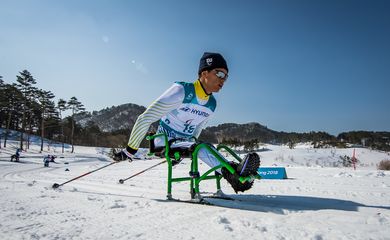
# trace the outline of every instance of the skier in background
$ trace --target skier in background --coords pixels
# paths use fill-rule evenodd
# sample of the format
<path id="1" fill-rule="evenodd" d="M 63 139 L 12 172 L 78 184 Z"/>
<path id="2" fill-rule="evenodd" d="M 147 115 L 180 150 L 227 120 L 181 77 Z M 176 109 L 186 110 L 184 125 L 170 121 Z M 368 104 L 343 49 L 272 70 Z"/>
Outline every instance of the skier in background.
<path id="1" fill-rule="evenodd" d="M 17 148 L 16 151 L 17 152 L 13 155 L 11 155 L 11 163 L 12 161 L 19 162 L 20 155 L 21 149 Z"/>
<path id="2" fill-rule="evenodd" d="M 49 167 L 49 163 L 51 160 L 52 159 L 50 155 L 46 155 L 48 156 L 45 156 L 43 160 L 44 164 L 44 167 Z"/>
<path id="3" fill-rule="evenodd" d="M 159 120 L 159 125 L 157 133 L 165 133 L 168 137 L 171 143 L 170 147 L 175 148 L 179 147 L 189 149 L 196 144 L 193 138 L 198 138 L 202 130 L 215 111 L 217 102 L 213 94 L 220 91 L 228 79 L 228 66 L 223 56 L 218 53 L 205 52 L 201 58 L 198 71 L 198 79 L 194 82 L 176 82 L 159 97 L 138 117 L 130 135 L 127 147 L 119 152 L 114 154 L 114 160 L 119 161 L 134 159 L 140 145 L 152 123 Z M 235 192 L 249 190 L 252 186 L 254 181 L 250 182 L 241 183 L 238 178 L 242 176 L 256 175 L 260 162 L 259 156 L 255 153 L 249 153 L 240 164 L 229 163 L 234 168 L 238 174 L 231 174 L 227 169 L 223 168 L 217 170 L 232 186 Z M 219 165 L 219 161 L 210 153 L 205 149 L 201 149 L 198 154 L 198 158 L 212 168 Z M 154 139 L 154 144 L 156 148 L 164 146 L 165 142 L 163 137 Z"/>

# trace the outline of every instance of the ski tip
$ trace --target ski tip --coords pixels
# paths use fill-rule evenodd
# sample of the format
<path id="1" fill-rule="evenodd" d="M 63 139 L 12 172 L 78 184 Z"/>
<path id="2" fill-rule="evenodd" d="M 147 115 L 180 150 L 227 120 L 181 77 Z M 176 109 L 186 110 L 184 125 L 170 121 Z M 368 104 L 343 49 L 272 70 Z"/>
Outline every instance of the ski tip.
<path id="1" fill-rule="evenodd" d="M 58 183 L 54 183 L 52 186 L 53 189 L 55 189 L 59 187 L 60 185 Z"/>

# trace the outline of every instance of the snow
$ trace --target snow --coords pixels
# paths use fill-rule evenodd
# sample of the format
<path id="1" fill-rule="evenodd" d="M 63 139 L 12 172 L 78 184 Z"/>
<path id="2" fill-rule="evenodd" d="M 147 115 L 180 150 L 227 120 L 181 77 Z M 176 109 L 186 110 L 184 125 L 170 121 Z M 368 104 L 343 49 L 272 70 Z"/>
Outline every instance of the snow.
<path id="1" fill-rule="evenodd" d="M 20 163 L 9 162 L 9 156 L 16 151 L 17 142 L 7 142 L 7 148 L 0 148 L 0 217 L 0 239 L 318 239 L 390 239 L 390 172 L 377 170 L 376 166 L 382 160 L 390 158 L 388 153 L 361 148 L 356 150 L 356 156 L 360 162 L 355 170 L 336 165 L 342 155 L 352 156 L 353 149 L 315 149 L 307 144 L 302 144 L 293 149 L 283 146 L 267 145 L 263 146 L 268 151 L 259 151 L 263 166 L 286 166 L 288 180 L 257 180 L 253 188 L 245 193 L 235 194 L 226 181 L 222 180 L 223 192 L 241 201 L 229 201 L 217 199 L 210 199 L 218 206 L 212 206 L 166 201 L 166 183 L 167 168 L 165 163 L 122 184 L 118 184 L 118 180 L 127 177 L 161 161 L 161 159 L 118 163 L 71 182 L 54 191 L 51 186 L 55 183 L 61 183 L 110 163 L 110 159 L 105 154 L 110 150 L 102 148 L 76 146 L 73 155 L 68 145 L 65 153 L 61 154 L 61 147 L 57 145 L 45 146 L 44 152 L 40 154 L 38 145 L 34 145 L 26 152 L 22 152 Z M 173 183 L 173 196 L 182 199 L 189 199 L 189 186 L 187 182 Z M 188 176 L 189 160 L 185 160 L 174 168 L 173 176 Z M 200 186 L 203 194 L 212 194 L 215 190 L 215 181 L 203 181 Z M 51 163 L 49 168 L 43 167 L 43 155 L 52 154 L 57 156 L 56 163 Z M 200 168 L 203 172 L 207 167 L 202 163 Z"/>

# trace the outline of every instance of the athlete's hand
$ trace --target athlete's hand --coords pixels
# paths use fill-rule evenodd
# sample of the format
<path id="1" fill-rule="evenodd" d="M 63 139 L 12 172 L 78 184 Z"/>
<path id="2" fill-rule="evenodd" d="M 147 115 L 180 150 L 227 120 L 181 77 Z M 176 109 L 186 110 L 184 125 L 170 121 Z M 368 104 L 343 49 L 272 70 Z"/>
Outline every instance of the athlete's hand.
<path id="1" fill-rule="evenodd" d="M 114 152 L 114 156 L 113 157 L 114 161 L 118 161 L 116 162 L 128 160 L 131 161 L 134 159 L 134 155 L 130 153 L 129 153 L 127 149 L 122 149 L 122 150 L 118 152 Z"/>

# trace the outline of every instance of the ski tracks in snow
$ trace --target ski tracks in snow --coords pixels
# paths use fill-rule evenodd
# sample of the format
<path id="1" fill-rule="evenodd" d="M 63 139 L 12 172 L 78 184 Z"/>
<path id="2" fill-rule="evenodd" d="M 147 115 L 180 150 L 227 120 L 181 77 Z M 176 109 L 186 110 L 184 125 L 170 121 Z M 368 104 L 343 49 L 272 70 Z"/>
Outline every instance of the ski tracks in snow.
<path id="1" fill-rule="evenodd" d="M 385 173 L 373 171 L 357 171 L 353 172 L 340 169 L 292 168 L 287 169 L 290 180 L 264 180 L 256 182 L 253 189 L 243 194 L 235 195 L 224 180 L 221 187 L 228 195 L 241 200 L 232 202 L 213 199 L 220 206 L 212 206 L 180 203 L 164 201 L 166 194 L 166 166 L 162 165 L 122 184 L 117 183 L 118 179 L 123 178 L 155 164 L 155 161 L 140 161 L 129 164 L 125 162 L 114 165 L 65 185 L 56 190 L 50 188 L 54 182 L 61 183 L 84 173 L 100 167 L 107 163 L 99 159 L 88 158 L 85 162 L 75 159 L 62 159 L 60 163 L 51 165 L 48 169 L 35 164 L 10 164 L 1 163 L 0 174 L 1 179 L 0 216 L 3 220 L 0 224 L 0 239 L 173 239 L 246 239 L 251 238 L 276 239 L 355 239 L 361 236 L 378 239 L 386 239 L 390 225 L 389 195 L 390 177 Z M 189 198 L 188 183 L 173 183 L 173 196 L 183 199 Z M 188 172 L 188 162 L 177 166 L 174 170 L 175 176 L 185 176 Z M 215 190 L 215 181 L 205 181 L 201 183 L 201 190 L 209 193 Z"/>

